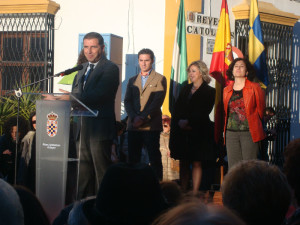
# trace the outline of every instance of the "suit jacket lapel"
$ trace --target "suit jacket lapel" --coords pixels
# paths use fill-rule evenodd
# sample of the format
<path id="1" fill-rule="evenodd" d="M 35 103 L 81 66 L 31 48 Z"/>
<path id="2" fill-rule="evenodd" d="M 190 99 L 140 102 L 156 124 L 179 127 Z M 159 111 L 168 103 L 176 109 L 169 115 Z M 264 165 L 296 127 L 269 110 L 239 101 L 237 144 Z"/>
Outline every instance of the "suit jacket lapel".
<path id="1" fill-rule="evenodd" d="M 83 64 L 81 65 L 83 65 L 83 69 L 79 71 L 77 77 L 78 75 L 78 84 L 80 92 L 84 91 L 83 90 L 83 77 L 86 72 L 88 66 L 88 62 Z"/>
<path id="2" fill-rule="evenodd" d="M 99 76 L 103 73 L 100 73 L 101 69 L 103 69 L 103 65 L 107 62 L 107 60 L 105 56 L 103 56 L 98 63 L 90 75 L 89 75 L 85 85 L 86 88 L 88 84 L 92 81 L 93 81 L 94 77 L 97 76 Z M 84 74 L 86 71 L 85 69 L 85 71 Z"/>
<path id="3" fill-rule="evenodd" d="M 138 73 L 137 77 L 134 82 L 133 85 L 138 87 L 139 88 L 139 92 L 141 95 L 142 91 L 141 78 L 141 77 L 140 73 L 139 75 Z"/>

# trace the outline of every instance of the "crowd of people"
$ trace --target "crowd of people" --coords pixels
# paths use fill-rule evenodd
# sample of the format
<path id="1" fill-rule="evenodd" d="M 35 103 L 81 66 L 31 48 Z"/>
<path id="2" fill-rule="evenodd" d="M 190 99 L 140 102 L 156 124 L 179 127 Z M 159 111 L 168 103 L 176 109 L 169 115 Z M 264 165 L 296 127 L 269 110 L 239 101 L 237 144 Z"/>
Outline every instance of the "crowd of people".
<path id="1" fill-rule="evenodd" d="M 228 171 L 221 186 L 223 204 L 218 206 L 207 204 L 203 197 L 199 198 L 199 191 L 204 186 L 204 190 L 208 190 L 214 175 L 218 154 L 214 136 L 214 125 L 209 116 L 213 109 L 216 96 L 215 89 L 209 85 L 211 80 L 206 64 L 201 60 L 192 62 L 187 70 L 190 83 L 182 88 L 170 116 L 162 115 L 161 108 L 165 98 L 167 87 L 167 79 L 153 69 L 155 56 L 151 49 L 141 49 L 138 54 L 139 73 L 131 77 L 127 86 L 124 102 L 127 117 L 122 121 L 116 121 L 114 109 L 115 98 L 119 82 L 119 68 L 106 57 L 103 37 L 99 33 L 92 32 L 85 35 L 83 42 L 83 49 L 80 56 L 83 67 L 74 78 L 71 94 L 89 107 L 100 112 L 97 117 L 84 117 L 79 120 L 74 119 L 72 134 L 79 159 L 78 190 L 73 202 L 65 207 L 54 221 L 52 225 L 99 224 L 129 224 L 134 225 L 153 224 L 157 225 L 168 224 L 248 224 L 300 224 L 299 202 L 300 194 L 299 186 L 300 170 L 300 138 L 288 144 L 284 152 L 285 159 L 284 170 L 268 163 L 268 141 L 277 136 L 275 131 L 267 131 L 267 123 L 276 112 L 271 108 L 265 108 L 265 95 L 263 89 L 255 81 L 255 70 L 246 58 L 237 58 L 230 64 L 227 74 L 230 84 L 223 90 L 223 99 L 225 116 L 224 135 L 224 145 L 227 151 Z M 50 224 L 47 215 L 35 194 L 35 157 L 36 149 L 35 142 L 36 116 L 34 112 L 30 117 L 29 123 L 22 119 L 13 118 L 6 122 L 4 135 L 0 139 L 1 166 L 0 193 L 0 224 Z M 55 96 L 45 95 L 45 100 L 69 100 L 69 95 Z M 207 175 L 211 168 L 213 173 Z"/>

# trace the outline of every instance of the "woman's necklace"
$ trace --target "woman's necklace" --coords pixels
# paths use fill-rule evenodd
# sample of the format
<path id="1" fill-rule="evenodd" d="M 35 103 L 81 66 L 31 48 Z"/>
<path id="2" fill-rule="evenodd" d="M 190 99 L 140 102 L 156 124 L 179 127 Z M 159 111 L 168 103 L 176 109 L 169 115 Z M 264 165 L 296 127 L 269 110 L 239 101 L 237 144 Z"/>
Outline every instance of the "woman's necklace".
<path id="1" fill-rule="evenodd" d="M 194 91 L 198 89 L 199 87 L 192 86 L 192 90 Z"/>

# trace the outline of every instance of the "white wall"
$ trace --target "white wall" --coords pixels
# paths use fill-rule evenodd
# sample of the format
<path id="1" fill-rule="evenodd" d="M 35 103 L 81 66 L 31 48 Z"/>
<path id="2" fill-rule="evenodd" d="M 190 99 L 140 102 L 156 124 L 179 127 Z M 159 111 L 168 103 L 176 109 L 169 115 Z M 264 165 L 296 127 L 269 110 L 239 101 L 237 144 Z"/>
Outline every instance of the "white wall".
<path id="1" fill-rule="evenodd" d="M 60 9 L 56 15 L 55 26 L 56 27 L 55 36 L 54 72 L 57 73 L 66 69 L 74 66 L 77 60 L 78 52 L 78 34 L 93 31 L 101 33 L 111 33 L 123 37 L 123 78 L 125 69 L 125 55 L 137 53 L 142 48 L 149 48 L 154 51 L 156 58 L 156 70 L 161 73 L 163 72 L 164 36 L 164 23 L 165 5 L 164 0 L 153 0 L 149 1 L 143 0 L 83 0 L 54 0 L 60 5 Z M 55 85 L 55 92 L 63 85 Z M 54 83 L 56 83 L 61 78 L 57 78 Z"/>
<path id="2" fill-rule="evenodd" d="M 123 80 L 125 75 L 125 54 L 135 54 L 142 48 L 146 47 L 152 49 L 156 56 L 156 70 L 163 74 L 164 38 L 165 10 L 165 0 L 92 0 L 53 0 L 60 5 L 60 9 L 56 15 L 55 26 L 55 39 L 54 72 L 57 73 L 66 69 L 74 66 L 77 60 L 78 48 L 78 34 L 93 31 L 101 33 L 111 33 L 123 37 Z M 269 2 L 279 9 L 288 12 L 300 15 L 300 3 L 293 2 L 288 0 L 263 0 Z M 220 18 L 220 9 L 222 0 L 204 0 L 204 15 Z M 231 30 L 234 31 L 234 17 L 231 11 L 231 8 L 242 3 L 245 0 L 227 0 L 231 24 Z M 209 66 L 211 58 L 211 55 L 204 55 L 204 60 Z M 55 85 L 55 92 L 63 85 Z M 60 79 L 56 77 L 55 84 Z"/>

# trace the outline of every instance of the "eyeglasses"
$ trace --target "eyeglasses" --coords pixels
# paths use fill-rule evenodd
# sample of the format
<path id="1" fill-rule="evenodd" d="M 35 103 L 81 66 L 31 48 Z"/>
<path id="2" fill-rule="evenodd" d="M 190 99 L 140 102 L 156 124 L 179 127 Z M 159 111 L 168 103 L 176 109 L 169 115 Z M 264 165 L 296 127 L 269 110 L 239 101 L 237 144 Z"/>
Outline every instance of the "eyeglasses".
<path id="1" fill-rule="evenodd" d="M 34 120 L 33 119 L 32 124 L 36 124 L 36 120 Z"/>

